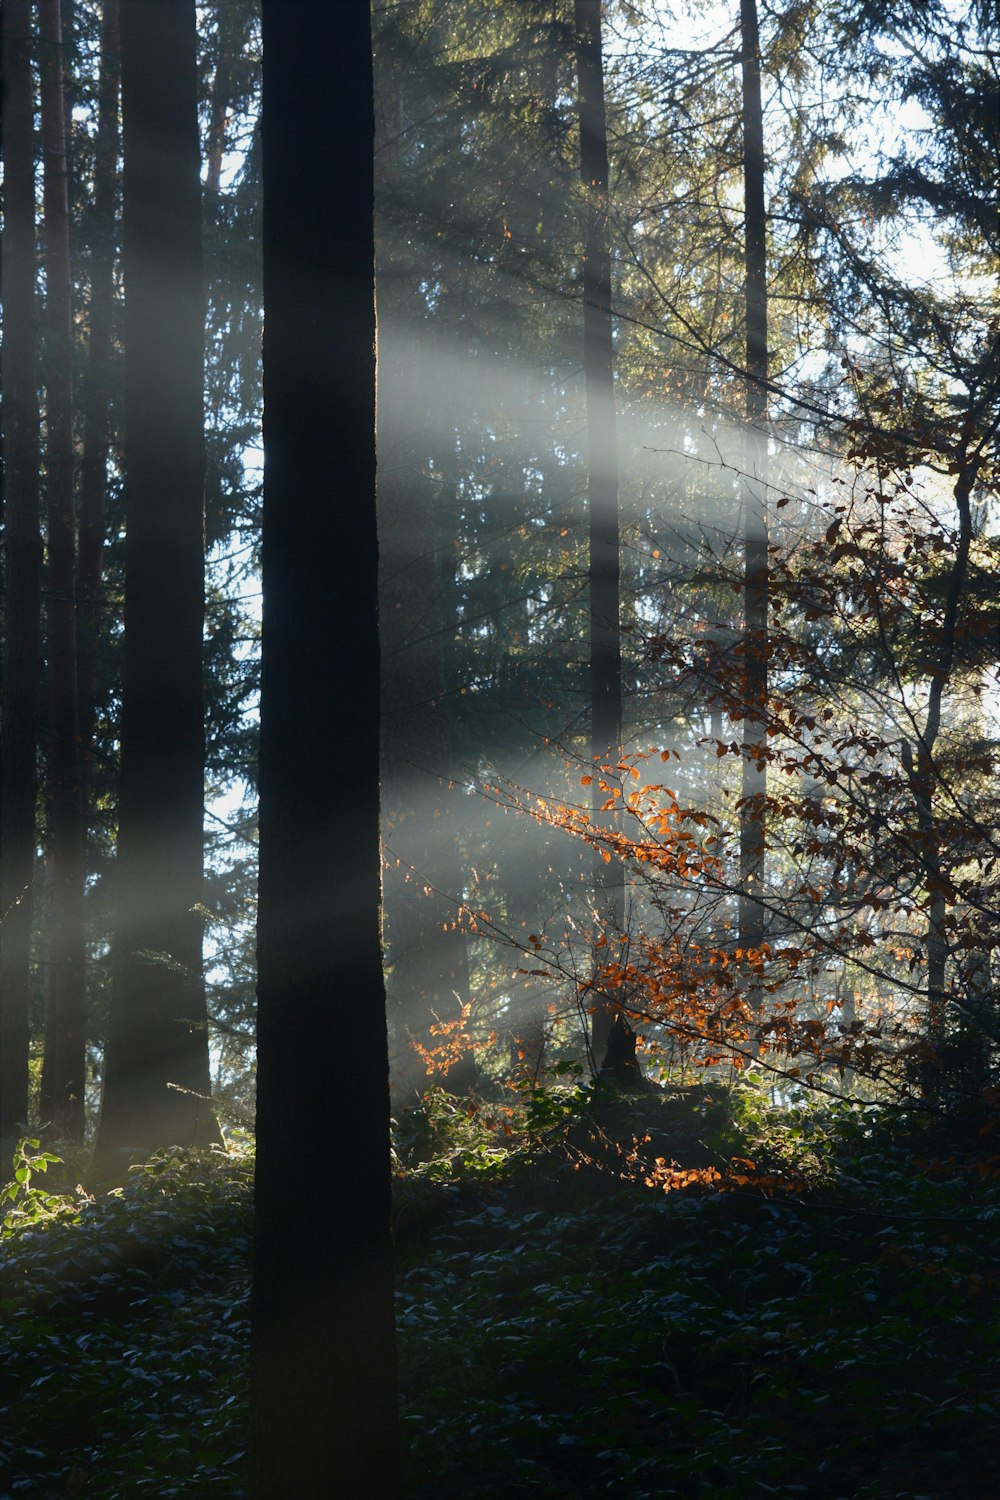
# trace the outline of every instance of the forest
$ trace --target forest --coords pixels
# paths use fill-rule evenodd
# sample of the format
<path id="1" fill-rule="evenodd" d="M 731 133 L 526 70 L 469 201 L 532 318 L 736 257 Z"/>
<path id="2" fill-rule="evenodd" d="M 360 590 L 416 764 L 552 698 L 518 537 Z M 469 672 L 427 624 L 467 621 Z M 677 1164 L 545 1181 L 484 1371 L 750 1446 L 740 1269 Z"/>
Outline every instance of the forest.
<path id="1" fill-rule="evenodd" d="M 1000 592 L 1000 16 L 987 0 L 0 0 L 0 1498 L 471 1500 L 505 1496 L 826 1500 L 992 1500 L 1000 1481 Z"/>

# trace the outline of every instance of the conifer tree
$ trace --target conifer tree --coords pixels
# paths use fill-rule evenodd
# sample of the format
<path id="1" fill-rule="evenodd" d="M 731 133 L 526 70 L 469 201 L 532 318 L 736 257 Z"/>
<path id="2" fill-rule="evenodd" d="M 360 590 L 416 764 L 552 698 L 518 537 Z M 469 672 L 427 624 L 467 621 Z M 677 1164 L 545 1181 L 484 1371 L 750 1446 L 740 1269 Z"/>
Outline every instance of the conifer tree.
<path id="1" fill-rule="evenodd" d="M 39 20 L 45 261 L 45 430 L 47 538 L 46 639 L 49 697 L 46 788 L 48 859 L 45 943 L 45 1045 L 40 1104 L 41 1120 L 57 1134 L 79 1142 L 83 1140 L 86 1055 L 86 997 L 83 917 L 84 841 L 78 714 L 76 603 L 77 581 L 74 493 L 73 320 L 62 20 L 59 0 L 39 0 Z"/>
<path id="2" fill-rule="evenodd" d="M 204 706 L 202 660 L 204 597 L 203 487 L 204 483 L 203 385 L 204 339 L 195 5 L 187 0 L 145 0 L 123 6 L 121 17 L 124 172 L 124 440 L 126 485 L 125 632 L 113 999 L 95 1163 L 96 1177 L 116 1176 L 132 1155 L 172 1144 L 202 1145 L 218 1138 L 211 1106 L 202 949 Z"/>
<path id="3" fill-rule="evenodd" d="M 31 6 L 28 0 L 4 0 L 2 11 L 2 140 L 4 183 L 2 266 L 3 342 L 2 347 L 2 401 L 4 533 L 4 640 L 0 738 L 0 1138 L 7 1138 L 27 1121 L 28 1093 L 30 963 L 36 835 L 35 820 L 40 657 L 39 425 L 35 332 L 36 302 L 34 96 L 31 60 Z"/>
<path id="4" fill-rule="evenodd" d="M 375 505 L 373 89 L 369 5 L 332 6 L 312 0 L 264 0 L 262 133 L 264 200 L 264 497 L 258 961 L 258 1107 L 251 1357 L 252 1496 L 326 1500 L 331 1492 L 391 1500 L 399 1494 L 391 1254 L 388 1064 L 380 935 L 378 554 Z M 331 1133 L 330 1181 L 317 1184 L 315 1142 Z M 286 1216 L 290 1201 L 309 1206 L 291 1234 Z"/>
<path id="5" fill-rule="evenodd" d="M 622 749 L 622 667 L 619 590 L 620 570 L 618 443 L 615 406 L 608 151 L 602 51 L 601 0 L 576 0 L 574 13 L 579 91 L 580 166 L 586 216 L 582 272 L 584 365 L 587 423 L 589 531 L 591 751 L 593 762 L 593 804 L 597 823 L 607 820 L 602 808 L 608 797 L 606 775 L 615 776 Z M 597 929 L 614 944 L 625 931 L 625 873 L 619 859 L 597 859 Z M 602 997 L 592 1019 L 592 1048 L 596 1064 L 603 1065 L 613 1029 L 622 1037 L 627 1055 L 634 1056 L 634 1037 L 613 996 Z"/>
<path id="6" fill-rule="evenodd" d="M 764 143 L 761 92 L 761 57 L 756 0 L 741 0 L 741 43 L 746 333 L 744 499 L 744 631 L 742 664 L 744 709 L 740 850 L 739 941 L 742 949 L 759 950 L 765 934 L 764 907 L 761 900 L 765 869 L 765 803 L 767 787 L 768 598 L 768 539 L 766 478 L 767 436 L 768 325 Z"/>
<path id="7" fill-rule="evenodd" d="M 82 801 L 85 818 L 90 810 L 100 653 L 108 615 L 103 606 L 104 555 L 107 525 L 108 464 L 112 449 L 114 413 L 112 395 L 117 354 L 114 338 L 115 286 L 119 223 L 118 218 L 120 130 L 120 0 L 104 0 L 101 11 L 100 58 L 93 172 L 92 239 L 88 268 L 87 338 L 86 357 L 79 402 L 82 417 L 77 570 L 77 648 Z"/>

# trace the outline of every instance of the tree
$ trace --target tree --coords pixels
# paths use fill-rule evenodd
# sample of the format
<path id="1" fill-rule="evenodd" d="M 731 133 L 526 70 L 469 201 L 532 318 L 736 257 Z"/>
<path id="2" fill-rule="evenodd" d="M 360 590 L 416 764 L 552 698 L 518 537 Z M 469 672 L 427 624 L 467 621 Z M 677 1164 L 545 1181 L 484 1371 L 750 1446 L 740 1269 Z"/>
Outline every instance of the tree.
<path id="1" fill-rule="evenodd" d="M 202 947 L 204 705 L 202 679 L 204 584 L 203 292 L 196 58 L 196 7 L 187 0 L 147 0 L 123 7 L 121 18 L 124 167 L 124 444 L 126 483 L 125 632 L 113 997 L 95 1163 L 96 1177 L 114 1176 L 132 1154 L 173 1144 L 202 1145 L 218 1138 L 211 1106 Z"/>
<path id="2" fill-rule="evenodd" d="M 761 94 L 761 57 L 756 0 L 741 0 L 741 42 L 746 332 L 746 455 L 744 463 L 745 545 L 743 670 L 745 707 L 740 828 L 740 876 L 739 943 L 743 949 L 759 950 L 764 939 L 764 905 L 753 896 L 762 895 L 765 870 L 765 815 L 767 783 L 768 603 L 768 543 L 766 469 L 767 441 L 768 318 L 764 140 Z"/>
<path id="3" fill-rule="evenodd" d="M 984 670 L 995 660 L 995 631 L 987 600 L 995 591 L 996 568 L 991 528 L 997 490 L 996 436 L 1000 419 L 1000 339 L 997 331 L 1000 243 L 992 178 L 1000 129 L 995 61 L 998 37 L 995 11 L 971 3 L 960 28 L 947 8 L 931 3 L 886 16 L 864 3 L 839 7 L 822 48 L 831 78 L 846 66 L 849 87 L 864 97 L 869 112 L 919 106 L 925 127 L 892 140 L 867 166 L 804 192 L 798 205 L 804 238 L 816 254 L 818 294 L 825 300 L 840 349 L 850 454 L 884 520 L 877 527 L 868 515 L 846 517 L 836 551 L 878 537 L 880 577 L 902 598 L 902 608 L 885 589 L 861 617 L 876 616 L 880 648 L 875 681 L 889 707 L 881 754 L 892 761 L 894 797 L 881 811 L 880 843 L 890 828 L 898 864 L 894 885 L 922 930 L 922 971 L 914 964 L 926 1024 L 920 1078 L 931 1095 L 944 1083 L 948 1048 L 958 1041 L 977 1062 L 968 1077 L 982 1081 L 988 1047 L 997 1045 L 996 995 L 989 974 L 996 939 L 990 918 L 996 850 L 992 807 L 984 804 L 980 768 L 994 752 L 981 708 Z M 928 282 L 917 271 L 917 260 L 935 266 Z"/>
<path id="4" fill-rule="evenodd" d="M 391 372 L 391 337 L 384 337 L 392 315 L 379 298 L 379 445 L 380 627 L 382 654 L 382 798 L 385 853 L 386 941 L 398 1030 L 407 1038 L 392 1060 L 403 1085 L 415 1082 L 410 1036 L 425 1042 L 429 1025 L 453 1021 L 468 1003 L 469 983 L 466 935 L 455 922 L 461 900 L 463 873 L 456 841 L 457 828 L 448 778 L 454 764 L 444 658 L 446 591 L 442 588 L 440 533 L 435 521 L 438 480 L 405 461 L 405 430 L 400 427 L 399 371 Z M 475 1082 L 475 1061 L 469 1053 L 447 1068 L 443 1083 L 457 1093 L 467 1092 Z"/>
<path id="5" fill-rule="evenodd" d="M 450 547 L 440 520 L 448 490 L 447 434 L 436 440 L 430 433 L 427 377 L 420 371 L 421 325 L 402 316 L 414 296 L 412 267 L 393 263 L 398 246 L 386 217 L 384 198 L 406 128 L 404 95 L 384 73 L 376 97 L 376 206 L 378 347 L 378 497 L 380 630 L 382 699 L 381 732 L 384 938 L 392 1038 L 390 1049 L 394 1098 L 419 1091 L 424 1067 L 414 1047 L 431 1042 L 430 1026 L 460 1019 L 470 997 L 466 935 L 456 921 L 464 880 L 451 779 L 455 764 L 445 639 L 456 623 Z M 443 1082 L 458 1094 L 469 1091 L 476 1079 L 475 1059 L 467 1052 L 444 1070 Z"/>
<path id="6" fill-rule="evenodd" d="M 582 273 L 584 362 L 587 413 L 588 461 L 591 709 L 591 752 L 594 763 L 593 804 L 596 819 L 607 818 L 608 777 L 616 777 L 622 742 L 619 512 L 609 214 L 609 178 L 601 26 L 601 0 L 576 0 L 574 12 L 579 92 L 580 166 L 586 214 Z M 619 861 L 597 859 L 597 926 L 614 942 L 625 930 L 625 870 Z M 604 1059 L 614 1025 L 631 1030 L 611 998 L 599 1004 L 593 1015 L 592 1046 L 596 1062 Z"/>
<path id="7" fill-rule="evenodd" d="M 287 1492 L 305 1500 L 325 1500 L 332 1490 L 384 1500 L 398 1494 L 391 1253 L 388 1063 L 380 941 L 379 752 L 378 550 L 375 512 L 374 383 L 373 95 L 369 5 L 332 7 L 312 0 L 263 0 L 264 420 L 263 648 L 261 708 L 257 1171 L 252 1308 L 252 1494 L 262 1500 Z M 324 1136 L 335 1142 L 336 1173 L 317 1189 L 315 1156 L 307 1144 Z M 289 1234 L 288 1202 L 309 1203 L 309 1212 Z"/>
<path id="8" fill-rule="evenodd" d="M 28 1119 L 28 1087 L 30 966 L 35 851 L 36 755 L 39 697 L 40 629 L 39 431 L 35 337 L 35 168 L 33 138 L 34 96 L 31 68 L 31 8 L 29 0 L 3 0 L 2 19 L 4 213 L 2 259 L 3 345 L 2 353 L 4 493 L 4 641 L 0 741 L 0 1137 L 5 1139 Z"/>
<path id="9" fill-rule="evenodd" d="M 65 103 L 62 57 L 62 23 L 59 0 L 39 0 L 45 254 L 46 491 L 48 528 L 46 609 L 49 704 L 46 792 L 48 832 L 47 914 L 44 988 L 45 1000 L 45 1044 L 40 1103 L 41 1118 L 57 1135 L 83 1142 L 86 1059 L 86 997 L 83 910 L 85 864 L 77 680 L 77 577 L 74 503 L 73 336 Z"/>
<path id="10" fill-rule="evenodd" d="M 101 11 L 98 113 L 93 172 L 92 244 L 89 259 L 88 336 L 81 400 L 83 424 L 80 478 L 77 576 L 77 662 L 82 799 L 85 815 L 89 812 L 101 642 L 106 619 L 102 589 L 108 482 L 108 462 L 112 444 L 112 376 L 115 360 L 114 323 L 120 135 L 120 0 L 104 0 Z"/>
<path id="11" fill-rule="evenodd" d="M 484 1036 L 494 1027 L 504 980 L 495 947 L 481 935 L 445 930 L 477 889 L 502 903 L 506 925 L 528 933 L 536 925 L 553 853 L 536 829 L 493 820 L 489 802 L 468 792 L 481 775 L 549 760 L 543 745 L 570 737 L 578 753 L 589 755 L 589 668 L 586 639 L 586 522 L 576 525 L 587 480 L 583 457 L 579 266 L 581 223 L 572 12 L 537 0 L 507 5 L 380 5 L 375 9 L 378 146 L 380 521 L 383 626 L 385 911 L 391 1042 L 401 1033 L 426 1044 L 431 1007 L 451 1031 L 463 1000 L 466 953 L 474 1012 L 460 1029 Z M 455 1088 L 469 1077 L 468 1058 L 453 1049 L 437 1058 Z M 516 1034 L 529 997 L 519 995 L 501 1023 Z M 558 424 L 565 450 L 553 451 L 550 423 Z M 390 1046 L 394 1070 L 405 1057 L 405 1045 Z"/>

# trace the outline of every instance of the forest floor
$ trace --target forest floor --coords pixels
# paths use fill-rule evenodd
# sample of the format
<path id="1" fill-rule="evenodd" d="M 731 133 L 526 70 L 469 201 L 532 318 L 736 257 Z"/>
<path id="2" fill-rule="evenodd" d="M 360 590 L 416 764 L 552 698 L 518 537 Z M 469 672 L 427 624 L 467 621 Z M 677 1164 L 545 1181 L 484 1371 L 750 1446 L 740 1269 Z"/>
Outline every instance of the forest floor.
<path id="1" fill-rule="evenodd" d="M 1000 1216 L 1000 1155 L 991 1130 L 956 1150 L 956 1132 L 924 1135 L 866 1111 L 767 1110 L 757 1100 L 735 1121 L 704 1091 L 576 1109 L 570 1094 L 548 1089 L 515 1118 L 500 1105 L 469 1109 L 439 1094 L 401 1124 L 396 1203 L 401 1397 L 411 1500 L 490 1497 L 814 1497 L 825 1500 L 989 1500 L 1000 1491 L 1000 1320 L 996 1245 Z M 161 1158 L 134 1174 L 117 1196 L 48 1198 L 37 1172 L 10 1195 L 0 1271 L 0 1497 L 189 1498 L 244 1494 L 252 1154 L 243 1147 L 227 1154 Z"/>

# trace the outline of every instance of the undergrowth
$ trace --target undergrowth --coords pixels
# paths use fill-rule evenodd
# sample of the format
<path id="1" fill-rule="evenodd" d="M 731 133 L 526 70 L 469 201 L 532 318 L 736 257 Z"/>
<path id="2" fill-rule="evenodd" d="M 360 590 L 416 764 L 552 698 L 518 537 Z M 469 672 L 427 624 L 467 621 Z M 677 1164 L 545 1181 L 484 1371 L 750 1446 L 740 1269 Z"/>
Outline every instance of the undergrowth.
<path id="1" fill-rule="evenodd" d="M 411 1500 L 505 1497 L 813 1497 L 826 1500 L 983 1500 L 997 1492 L 1000 1383 L 995 1257 L 1000 1191 L 988 1132 L 976 1148 L 947 1157 L 908 1121 L 856 1107 L 771 1106 L 760 1091 L 678 1090 L 675 1096 L 595 1097 L 572 1075 L 551 1079 L 544 1092 L 470 1103 L 435 1095 L 397 1127 L 397 1198 L 412 1210 L 398 1219 L 400 1385 Z M 103 1199 L 46 1193 L 44 1154 L 26 1142 L 3 1207 L 0 1496 L 200 1497 L 244 1494 L 250 1153 L 160 1156 Z"/>
<path id="2" fill-rule="evenodd" d="M 9 1206 L 0 1236 L 3 1261 L 0 1271 L 0 1380 L 0 1494 L 43 1500 L 57 1496 L 162 1497 L 242 1494 L 246 1392 L 247 1307 L 252 1157 L 247 1152 L 164 1154 L 131 1175 L 122 1189 L 95 1200 L 83 1193 L 50 1196 L 34 1182 L 40 1159 L 27 1145 L 28 1176 Z"/>

